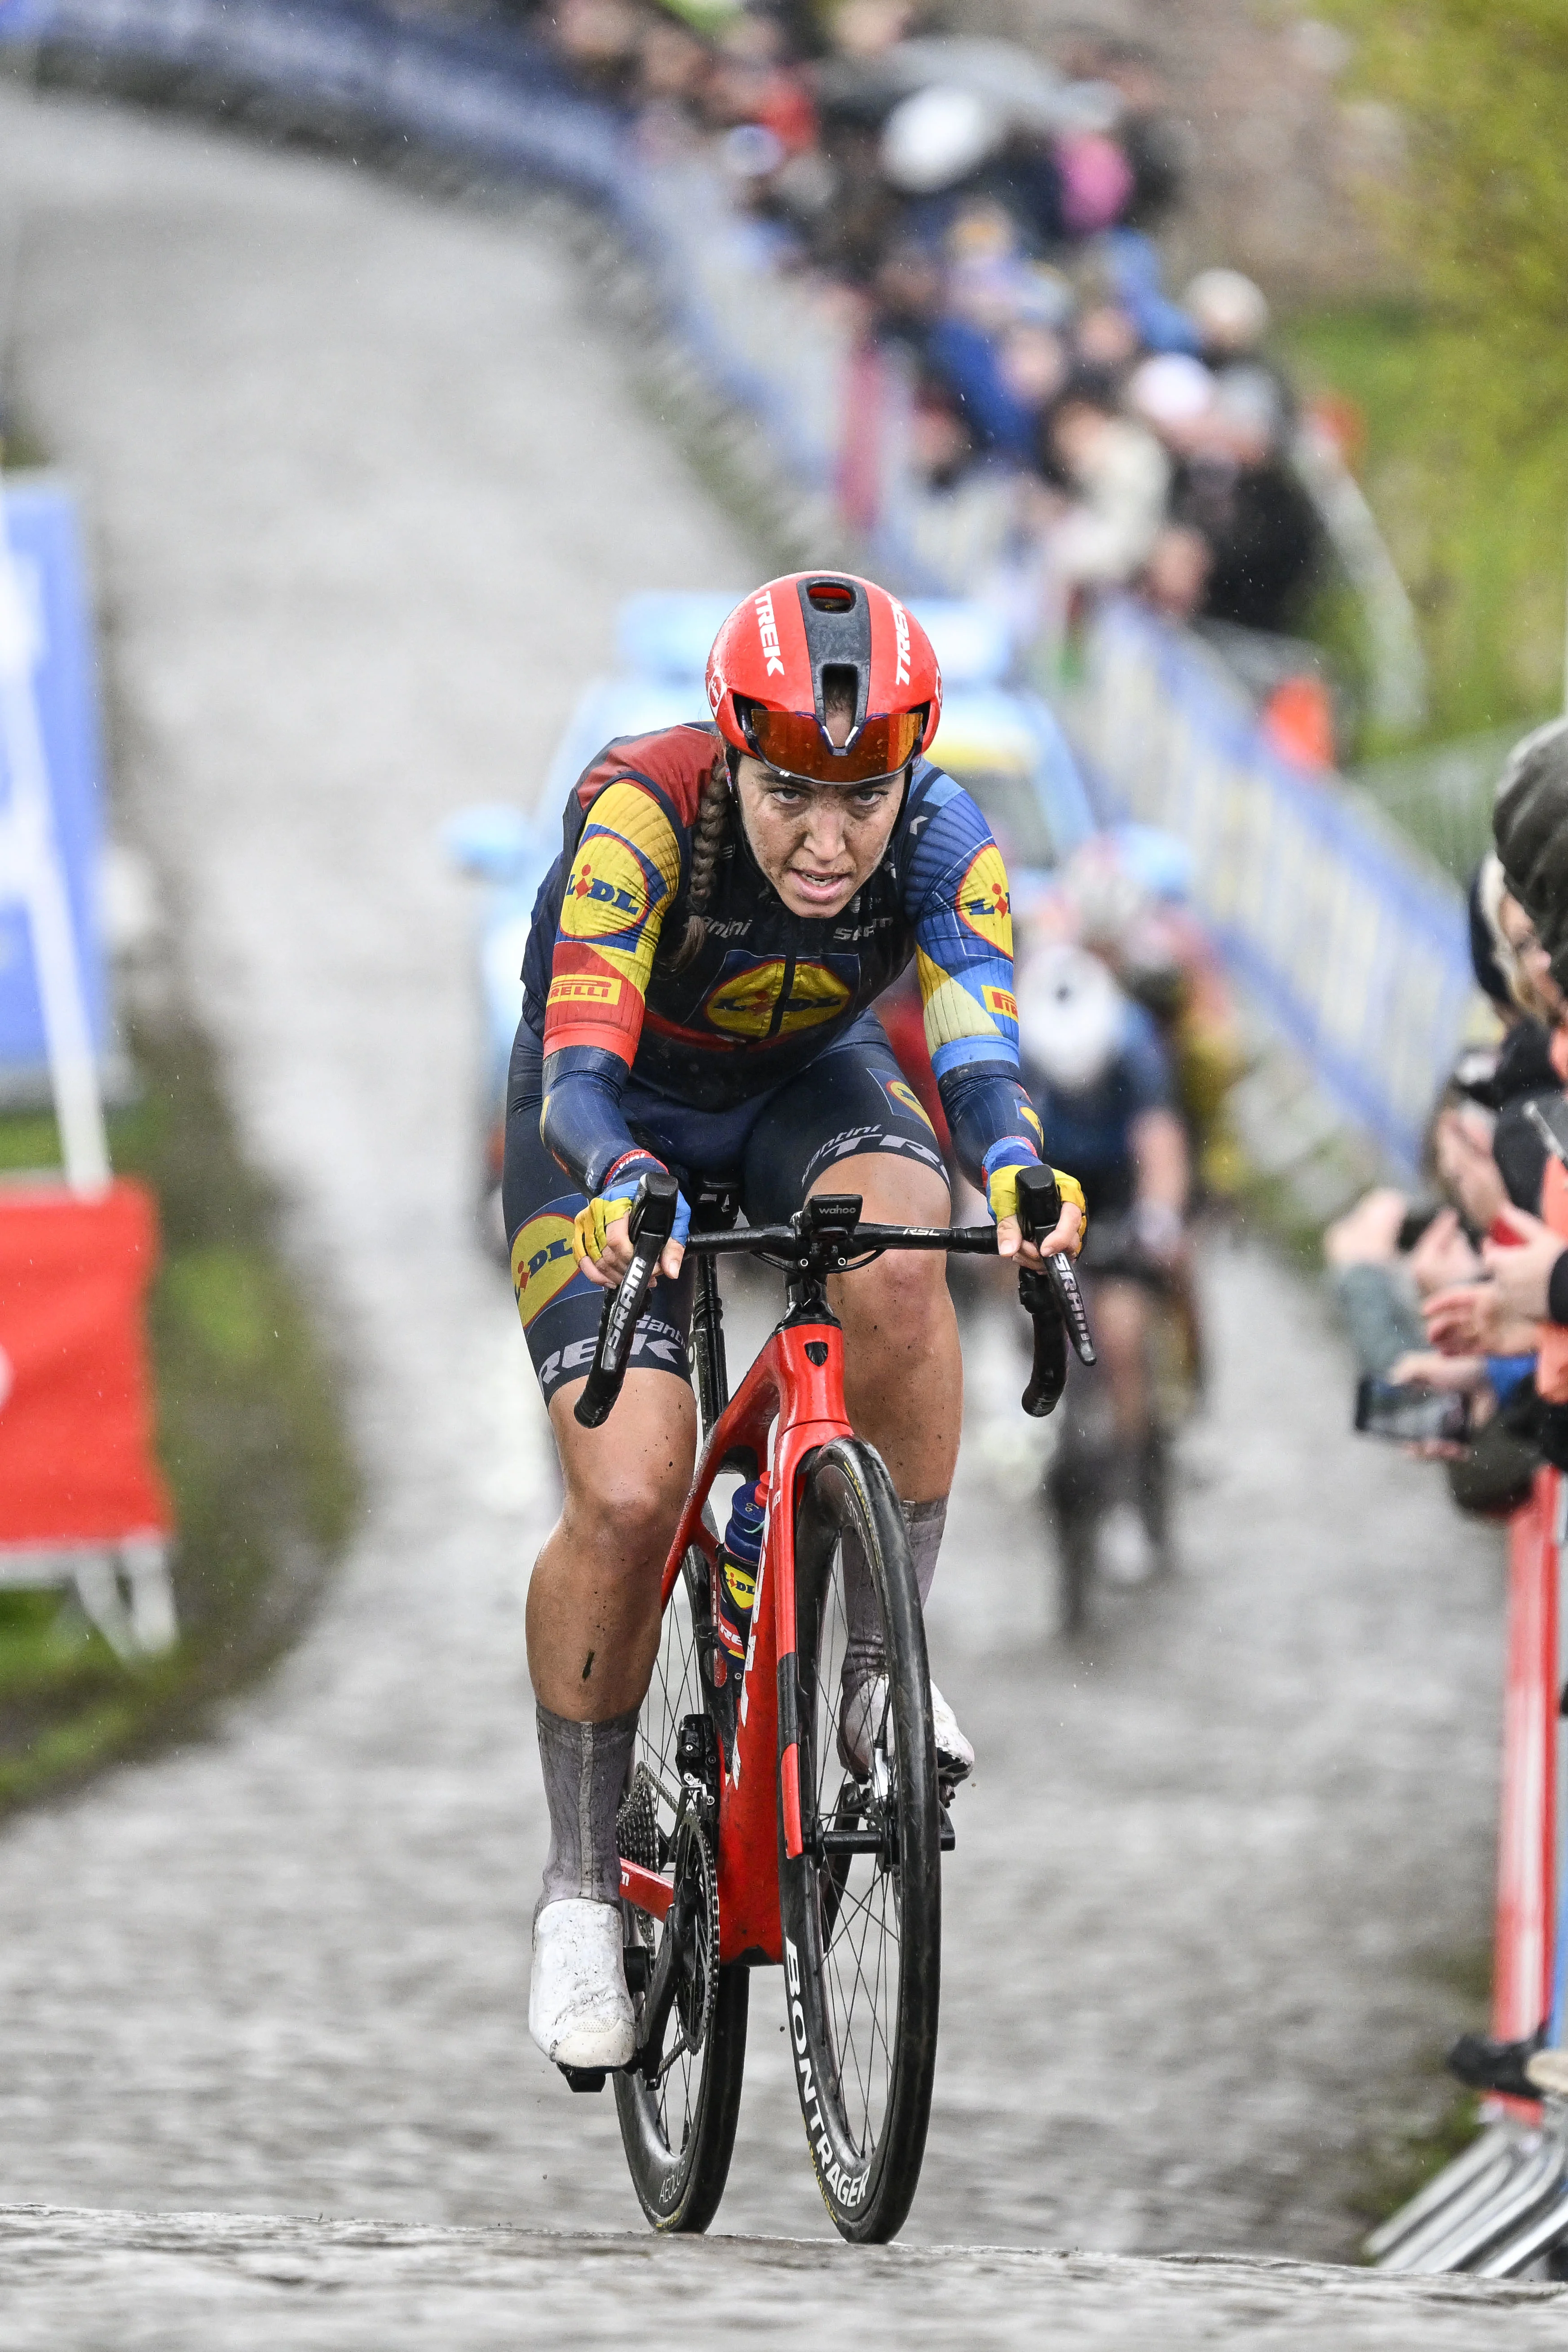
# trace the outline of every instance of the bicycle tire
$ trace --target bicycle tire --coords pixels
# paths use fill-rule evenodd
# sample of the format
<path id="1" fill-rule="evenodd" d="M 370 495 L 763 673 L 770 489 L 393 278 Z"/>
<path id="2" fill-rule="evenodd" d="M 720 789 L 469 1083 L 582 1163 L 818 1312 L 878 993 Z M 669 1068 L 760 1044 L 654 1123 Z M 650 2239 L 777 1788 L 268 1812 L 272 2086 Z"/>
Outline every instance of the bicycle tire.
<path id="1" fill-rule="evenodd" d="M 834 1440 L 813 1456 L 804 1476 L 795 1529 L 796 1719 L 805 1852 L 792 1862 L 779 1838 L 787 2016 L 797 2090 L 817 2184 L 836 2229 L 852 2242 L 886 2242 L 902 2227 L 917 2189 L 927 2135 L 935 2064 L 940 1985 L 941 1885 L 938 1793 L 926 1651 L 919 1596 L 902 1516 L 884 1465 L 858 1440 Z M 865 1780 L 845 1768 L 839 1725 L 847 1622 L 843 1604 L 844 1558 L 857 1549 L 870 1577 L 885 1667 L 868 1718 L 872 1774 Z M 882 1837 L 881 1852 L 825 1854 L 818 1842 L 824 1829 Z"/>
<path id="2" fill-rule="evenodd" d="M 749 1993 L 749 1970 L 734 1966 L 716 1968 L 701 2046 L 688 2056 L 677 2056 L 660 2083 L 643 2073 L 617 2072 L 613 2078 L 622 2141 L 636 2192 L 647 2220 L 662 2234 L 700 2233 L 710 2226 L 722 2197 L 734 2144 L 743 2074 Z M 679 1818 L 680 1772 L 674 1751 L 681 1722 L 694 1713 L 710 1716 L 701 1661 L 709 1614 L 708 1568 L 702 1553 L 693 1546 L 664 1615 L 659 1654 L 639 1721 L 632 1782 L 620 1812 L 621 1853 L 651 1868 L 666 1868 Z M 662 1928 L 629 1903 L 623 1903 L 628 1943 L 657 1952 Z M 716 1901 L 706 1931 L 716 1953 Z M 643 1997 L 634 1991 L 634 2007 L 641 2025 Z M 672 2013 L 678 2034 L 683 2022 L 679 2008 Z"/>

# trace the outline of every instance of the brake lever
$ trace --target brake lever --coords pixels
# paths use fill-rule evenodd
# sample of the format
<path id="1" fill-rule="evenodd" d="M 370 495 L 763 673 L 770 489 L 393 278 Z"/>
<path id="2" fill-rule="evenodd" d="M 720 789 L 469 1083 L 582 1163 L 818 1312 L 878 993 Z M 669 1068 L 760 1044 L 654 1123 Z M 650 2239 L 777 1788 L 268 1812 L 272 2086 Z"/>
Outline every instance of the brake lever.
<path id="1" fill-rule="evenodd" d="M 678 1201 L 678 1185 L 672 1175 L 650 1172 L 640 1181 L 628 1220 L 628 1232 L 635 1247 L 632 1262 L 620 1284 L 605 1297 L 592 1369 L 573 1410 L 575 1420 L 586 1428 L 602 1426 L 618 1398 L 629 1360 L 633 1338 L 653 1283 L 663 1249 L 672 1231 Z"/>
<path id="2" fill-rule="evenodd" d="M 1024 1239 L 1037 1243 L 1049 1236 L 1059 1219 L 1063 1202 L 1053 1170 L 1042 1165 L 1019 1169 L 1017 1176 L 1018 1216 Z M 1097 1360 L 1083 1298 L 1071 1259 L 1064 1253 L 1054 1253 L 1044 1261 L 1064 1326 L 1080 1361 L 1091 1367 Z"/>
<path id="3" fill-rule="evenodd" d="M 1045 1261 L 1047 1272 L 1056 1291 L 1066 1329 L 1079 1360 L 1087 1367 L 1092 1367 L 1098 1360 L 1088 1320 L 1085 1303 L 1071 1261 L 1063 1254 L 1055 1254 Z"/>
<path id="4" fill-rule="evenodd" d="M 1043 1271 L 1026 1267 L 1019 1271 L 1019 1298 L 1031 1318 L 1034 1330 L 1034 1359 L 1030 1379 L 1022 1399 L 1023 1409 L 1034 1418 L 1050 1414 L 1065 1391 L 1068 1370 L 1068 1339 L 1086 1367 L 1097 1360 L 1083 1299 L 1070 1260 L 1062 1253 L 1045 1258 Z M 1020 1230 L 1025 1239 L 1037 1243 L 1051 1234 L 1061 1213 L 1061 1194 L 1051 1169 L 1040 1165 L 1018 1171 L 1017 1188 Z"/>
<path id="5" fill-rule="evenodd" d="M 1023 1411 L 1032 1417 L 1044 1417 L 1053 1412 L 1065 1390 L 1068 1373 L 1068 1353 L 1066 1327 L 1058 1298 L 1043 1275 L 1036 1268 L 1024 1268 L 1019 1273 L 1019 1298 L 1032 1320 L 1034 1352 L 1029 1380 L 1021 1398 Z"/>

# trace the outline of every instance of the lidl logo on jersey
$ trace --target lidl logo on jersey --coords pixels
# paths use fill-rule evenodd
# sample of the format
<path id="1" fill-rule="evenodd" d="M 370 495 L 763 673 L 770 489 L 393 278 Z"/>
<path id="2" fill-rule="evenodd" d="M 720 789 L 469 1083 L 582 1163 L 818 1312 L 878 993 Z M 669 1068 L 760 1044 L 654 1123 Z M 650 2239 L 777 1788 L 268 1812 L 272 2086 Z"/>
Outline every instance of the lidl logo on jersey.
<path id="1" fill-rule="evenodd" d="M 573 1245 L 574 1219 L 556 1213 L 545 1213 L 526 1223 L 518 1234 L 511 1251 L 512 1279 L 521 1318 L 524 1328 L 558 1296 L 577 1271 Z"/>
<path id="2" fill-rule="evenodd" d="M 1019 1020 L 1016 997 L 1006 990 L 985 984 L 982 989 L 982 997 L 986 1008 L 994 1016 L 1005 1019 L 1015 1024 Z"/>
<path id="3" fill-rule="evenodd" d="M 903 1078 L 886 1078 L 881 1081 L 885 1091 L 892 1102 L 917 1118 L 931 1132 L 935 1131 L 930 1117 L 911 1086 Z"/>
<path id="4" fill-rule="evenodd" d="M 727 1034 L 741 1038 L 761 1039 L 774 1034 L 787 1035 L 836 1018 L 850 1000 L 850 987 L 825 965 L 773 959 L 751 964 L 721 982 L 710 993 L 703 1010 L 710 1024 Z"/>
<path id="5" fill-rule="evenodd" d="M 615 835 L 595 831 L 581 845 L 569 877 L 563 903 L 561 929 L 569 937 L 599 940 L 635 931 L 648 912 L 649 889 L 642 865 L 635 851 Z"/>
<path id="6" fill-rule="evenodd" d="M 957 894 L 957 911 L 966 927 L 1010 959 L 1013 949 L 1010 902 L 1005 867 L 998 846 L 988 843 L 971 862 Z"/>

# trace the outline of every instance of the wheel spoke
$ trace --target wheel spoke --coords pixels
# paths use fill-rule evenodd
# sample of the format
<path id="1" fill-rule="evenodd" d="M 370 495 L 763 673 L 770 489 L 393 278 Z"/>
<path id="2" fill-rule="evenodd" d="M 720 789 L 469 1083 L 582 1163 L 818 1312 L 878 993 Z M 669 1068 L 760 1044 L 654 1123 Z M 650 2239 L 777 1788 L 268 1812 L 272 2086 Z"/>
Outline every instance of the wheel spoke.
<path id="1" fill-rule="evenodd" d="M 711 2147 L 715 2122 L 710 2098 L 705 2103 L 719 1990 L 712 1859 L 698 1866 L 688 1841 L 705 1837 L 690 1816 L 690 1800 L 676 1759 L 677 1740 L 685 1717 L 705 1711 L 706 1698 L 690 1587 L 683 1575 L 664 1613 L 659 1649 L 639 1717 L 633 1787 L 622 1811 L 622 1852 L 663 1870 L 672 1864 L 683 1884 L 696 1866 L 701 1894 L 684 1936 L 689 1940 L 679 1959 L 679 1978 L 650 2074 L 621 2077 L 617 2095 L 628 2157 L 649 2217 L 664 2221 L 670 2210 L 672 2170 L 683 2183 L 701 2179 L 702 2141 Z M 647 1967 L 651 1976 L 667 1924 L 628 1909 L 629 1931 L 648 1955 Z M 726 2043 L 728 2128 L 731 2135 L 740 2074 L 732 2041 Z M 656 1853 L 639 1853 L 651 1837 Z M 710 2202 L 694 2226 L 704 2227 Z"/>
<path id="2" fill-rule="evenodd" d="M 853 1855 L 818 1871 L 822 2001 L 835 2053 L 842 2120 L 864 2156 L 872 2148 L 886 2111 L 895 2063 L 889 2013 L 896 2007 L 901 1942 L 896 1915 L 889 1918 L 890 1874 L 879 1863 Z M 837 1754 L 838 1709 L 853 1687 L 843 1680 L 852 1623 L 845 1583 L 850 1544 L 839 1536 L 816 1612 L 815 1655 L 803 1670 L 803 1695 L 814 1748 L 813 1770 L 817 1821 L 851 1824 L 891 1817 L 896 1831 L 901 1793 L 889 1677 L 886 1677 L 864 1734 L 887 1780 L 885 1798 L 879 1805 L 864 1786 L 843 1775 Z M 879 1603 L 873 1654 L 887 1658 L 889 1643 Z M 855 1563 L 871 1590 L 868 1568 Z"/>

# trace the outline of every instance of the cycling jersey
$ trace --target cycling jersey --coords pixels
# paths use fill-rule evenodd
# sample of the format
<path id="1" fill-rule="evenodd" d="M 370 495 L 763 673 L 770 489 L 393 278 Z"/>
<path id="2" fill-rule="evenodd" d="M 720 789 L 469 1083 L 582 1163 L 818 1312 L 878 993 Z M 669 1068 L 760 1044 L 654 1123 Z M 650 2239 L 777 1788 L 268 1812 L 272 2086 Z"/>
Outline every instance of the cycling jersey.
<path id="1" fill-rule="evenodd" d="M 1052 1083 L 1037 1068 L 1026 1066 L 1026 1075 L 1042 1129 L 1041 1155 L 1049 1162 L 1071 1169 L 1083 1185 L 1093 1232 L 1095 1216 L 1119 1215 L 1131 1206 L 1136 1193 L 1136 1171 L 1131 1129 L 1147 1110 L 1173 1108 L 1173 1088 L 1170 1058 L 1154 1023 L 1145 1009 L 1130 1002 L 1123 1005 L 1118 1050 L 1101 1076 L 1084 1088 L 1071 1091 Z"/>
<path id="2" fill-rule="evenodd" d="M 1000 1158 L 1033 1157 L 1037 1126 L 1019 1081 L 1008 882 L 1001 854 L 970 795 L 928 761 L 917 760 L 887 849 L 876 870 L 839 915 L 818 919 L 792 914 L 758 867 L 738 822 L 731 822 L 705 907 L 701 942 L 684 957 L 693 829 L 702 789 L 722 748 L 716 729 L 691 724 L 612 743 L 587 770 L 567 802 L 563 853 L 538 894 L 525 961 L 522 1024 L 541 1041 L 543 1057 L 541 1132 L 547 1150 L 587 1195 L 598 1192 L 609 1169 L 637 1144 L 632 1128 L 657 1129 L 686 1166 L 701 1168 L 702 1135 L 751 1125 L 745 1114 L 835 1045 L 914 954 L 933 1067 L 960 1160 L 978 1183 Z"/>

